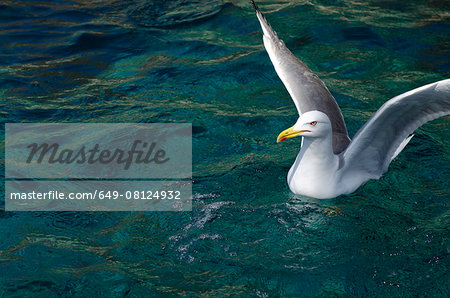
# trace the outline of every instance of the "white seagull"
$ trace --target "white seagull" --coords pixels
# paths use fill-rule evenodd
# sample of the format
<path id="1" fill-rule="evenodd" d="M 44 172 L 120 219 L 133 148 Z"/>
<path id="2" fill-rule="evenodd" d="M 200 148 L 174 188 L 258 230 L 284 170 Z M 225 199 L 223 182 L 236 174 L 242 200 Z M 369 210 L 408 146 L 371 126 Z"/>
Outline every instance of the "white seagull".
<path id="1" fill-rule="evenodd" d="M 293 193 L 321 199 L 327 199 L 354 192 L 358 187 L 371 179 L 379 179 L 387 170 L 390 163 L 404 148 L 412 137 L 412 133 L 423 124 L 439 117 L 450 114 L 450 78 L 423 86 L 395 97 L 386 102 L 365 124 L 350 141 L 343 117 L 337 103 L 323 82 L 302 62 L 293 55 L 272 29 L 261 12 L 252 0 L 253 6 L 263 31 L 264 46 L 277 73 L 292 98 L 300 116 L 295 125 L 279 134 L 277 142 L 299 136 L 303 137 L 300 151 L 287 176 L 287 181 L 290 189 Z"/>

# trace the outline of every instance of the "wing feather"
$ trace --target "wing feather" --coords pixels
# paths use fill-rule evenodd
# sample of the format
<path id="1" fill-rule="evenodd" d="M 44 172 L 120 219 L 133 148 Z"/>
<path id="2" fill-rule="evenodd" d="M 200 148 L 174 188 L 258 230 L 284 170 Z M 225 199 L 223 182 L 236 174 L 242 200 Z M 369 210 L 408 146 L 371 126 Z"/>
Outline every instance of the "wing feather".
<path id="1" fill-rule="evenodd" d="M 350 141 L 343 117 L 336 101 L 320 78 L 309 69 L 305 64 L 295 57 L 292 53 L 278 37 L 256 5 L 252 2 L 264 34 L 263 37 L 264 45 L 276 72 L 285 86 L 290 95 L 293 100 L 299 114 L 315 110 L 323 112 L 329 117 L 332 125 L 333 133 L 333 150 L 335 154 L 342 152 L 348 145 Z"/>
<path id="2" fill-rule="evenodd" d="M 385 103 L 367 122 L 356 134 L 348 147 L 342 154 L 344 162 L 343 170 L 361 175 L 367 175 L 367 179 L 374 178 L 378 179 L 383 173 L 387 171 L 389 165 L 392 160 L 406 145 L 409 140 L 411 134 L 419 127 L 427 122 L 446 115 L 450 115 L 450 79 L 448 79 L 420 87 L 395 97 Z"/>

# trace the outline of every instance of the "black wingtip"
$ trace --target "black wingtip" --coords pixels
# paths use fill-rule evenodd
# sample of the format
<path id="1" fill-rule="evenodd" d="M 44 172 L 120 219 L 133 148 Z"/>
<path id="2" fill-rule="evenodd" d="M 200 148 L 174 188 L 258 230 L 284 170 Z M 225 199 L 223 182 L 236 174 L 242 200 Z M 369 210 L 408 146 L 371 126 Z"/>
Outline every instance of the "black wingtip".
<path id="1" fill-rule="evenodd" d="M 255 11 L 259 11 L 259 9 L 257 5 L 255 4 L 254 0 L 251 0 L 252 5 L 255 10 Z"/>

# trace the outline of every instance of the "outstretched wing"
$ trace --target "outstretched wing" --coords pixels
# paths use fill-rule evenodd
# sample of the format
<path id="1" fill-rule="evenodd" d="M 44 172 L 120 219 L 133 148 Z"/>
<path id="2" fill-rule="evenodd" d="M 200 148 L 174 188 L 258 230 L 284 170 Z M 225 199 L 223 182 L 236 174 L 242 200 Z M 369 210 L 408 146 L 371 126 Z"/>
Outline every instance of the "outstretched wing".
<path id="1" fill-rule="evenodd" d="M 348 147 L 343 153 L 344 166 L 343 170 L 356 174 L 365 175 L 368 179 L 373 178 L 379 178 L 388 168 L 391 161 L 406 145 L 410 138 L 409 136 L 419 127 L 425 123 L 442 116 L 450 114 L 450 79 L 449 79 L 426 85 L 395 97 L 385 103 L 367 122 L 357 133 Z"/>
<path id="2" fill-rule="evenodd" d="M 277 73 L 293 100 L 299 114 L 315 110 L 325 113 L 330 119 L 333 131 L 333 150 L 335 154 L 342 152 L 350 142 L 345 124 L 339 107 L 334 98 L 320 78 L 309 69 L 305 64 L 295 57 L 292 53 L 278 37 L 253 1 L 252 2 L 264 34 L 263 37 L 264 44 L 267 51 Z"/>

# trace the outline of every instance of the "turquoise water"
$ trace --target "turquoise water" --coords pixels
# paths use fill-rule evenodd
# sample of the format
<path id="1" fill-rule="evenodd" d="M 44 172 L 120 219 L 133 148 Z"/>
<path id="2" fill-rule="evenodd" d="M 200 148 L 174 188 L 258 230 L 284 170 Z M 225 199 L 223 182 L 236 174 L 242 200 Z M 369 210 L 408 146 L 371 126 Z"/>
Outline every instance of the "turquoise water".
<path id="1" fill-rule="evenodd" d="M 248 1 L 60 1 L 51 2 L 7 1 L 0 2 L 0 83 L 1 115 L 4 122 L 193 122 L 193 211 L 180 213 L 10 212 L 0 212 L 0 297 L 129 296 L 288 296 L 314 297 L 343 296 L 445 297 L 450 295 L 449 192 L 450 155 L 449 146 L 449 118 L 441 118 L 423 126 L 381 180 L 369 182 L 353 194 L 330 200 L 317 200 L 295 196 L 288 189 L 284 178 L 300 147 L 299 138 L 276 144 L 276 135 L 294 123 L 297 117 L 295 108 L 263 49 L 259 25 Z M 324 80 L 341 107 L 351 135 L 389 98 L 419 86 L 450 77 L 449 1 L 312 1 L 258 1 L 259 6 L 287 46 Z"/>

